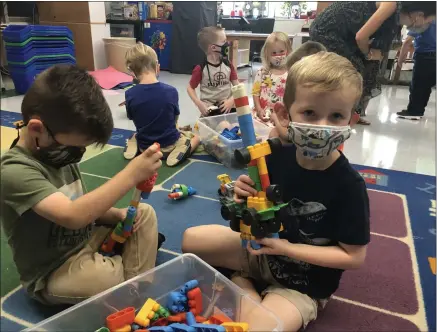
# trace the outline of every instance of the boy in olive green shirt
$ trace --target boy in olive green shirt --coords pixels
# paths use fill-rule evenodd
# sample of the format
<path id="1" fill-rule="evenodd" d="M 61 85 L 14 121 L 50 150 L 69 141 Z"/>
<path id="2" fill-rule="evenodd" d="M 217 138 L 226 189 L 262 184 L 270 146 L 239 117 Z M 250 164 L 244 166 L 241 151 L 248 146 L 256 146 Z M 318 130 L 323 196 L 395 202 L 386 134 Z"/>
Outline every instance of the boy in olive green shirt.
<path id="1" fill-rule="evenodd" d="M 118 209 L 111 207 L 132 188 L 155 173 L 160 166 L 162 154 L 153 146 L 135 159 L 110 180 L 97 189 L 87 193 L 77 164 L 83 156 L 86 147 L 94 143 L 103 145 L 109 140 L 113 127 L 112 115 L 99 86 L 87 72 L 74 66 L 59 65 L 52 67 L 39 75 L 23 99 L 22 110 L 24 127 L 11 148 L 1 159 L 2 189 L 1 209 L 2 225 L 23 285 L 30 296 L 46 304 L 75 303 L 94 295 L 154 267 L 158 244 L 156 213 L 151 206 L 140 204 L 133 233 L 125 243 L 122 256 L 104 257 L 98 253 L 99 248 L 112 229 L 101 225 L 115 225 L 125 217 L 127 209 Z"/>

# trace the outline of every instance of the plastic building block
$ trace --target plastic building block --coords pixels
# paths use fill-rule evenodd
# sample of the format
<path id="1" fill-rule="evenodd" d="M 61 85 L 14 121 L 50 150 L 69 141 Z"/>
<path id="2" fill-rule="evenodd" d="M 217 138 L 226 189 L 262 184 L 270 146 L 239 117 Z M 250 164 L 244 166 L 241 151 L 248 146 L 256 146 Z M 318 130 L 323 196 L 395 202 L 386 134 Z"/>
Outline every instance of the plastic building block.
<path id="1" fill-rule="evenodd" d="M 124 326 L 113 331 L 116 332 L 130 332 L 131 330 L 131 326 L 132 325 L 128 324 Z"/>
<path id="2" fill-rule="evenodd" d="M 196 289 L 193 289 L 187 293 L 188 297 L 188 303 L 189 311 L 193 313 L 195 315 L 200 315 L 203 309 L 202 302 L 202 294 L 199 288 L 194 288 Z"/>
<path id="3" fill-rule="evenodd" d="M 174 329 L 172 327 L 168 326 L 154 326 L 156 327 L 151 327 L 146 330 L 151 332 L 153 331 L 160 332 L 174 332 Z"/>
<path id="4" fill-rule="evenodd" d="M 171 199 L 177 200 L 180 199 L 191 196 L 196 194 L 196 190 L 193 187 L 180 184 L 174 184 L 171 188 L 171 193 L 167 196 Z"/>
<path id="5" fill-rule="evenodd" d="M 129 307 L 114 313 L 106 317 L 106 324 L 108 328 L 112 331 L 114 331 L 123 327 L 128 324 L 130 325 L 134 322 L 135 314 L 135 308 L 133 307 Z"/>
<path id="6" fill-rule="evenodd" d="M 181 290 L 182 293 L 182 290 L 184 294 L 188 293 L 190 291 L 199 286 L 199 284 L 197 280 L 193 279 L 194 280 L 191 280 L 186 283 L 185 284 Z"/>
<path id="7" fill-rule="evenodd" d="M 271 154 L 272 153 L 271 148 L 269 142 L 265 141 L 264 142 L 258 143 L 252 146 L 248 146 L 247 149 L 249 152 L 252 160 L 261 158 Z"/>
<path id="8" fill-rule="evenodd" d="M 202 323 L 206 321 L 207 319 L 205 317 L 201 316 L 196 316 L 195 318 L 197 323 Z"/>
<path id="9" fill-rule="evenodd" d="M 181 312 L 174 315 L 172 315 L 167 318 L 168 322 L 177 323 L 184 323 L 186 320 L 186 314 L 185 312 Z"/>
<path id="10" fill-rule="evenodd" d="M 185 324 L 175 323 L 168 326 L 173 329 L 174 332 L 195 332 L 197 331 L 193 328 Z"/>
<path id="11" fill-rule="evenodd" d="M 146 326 L 150 325 L 150 320 L 154 319 L 155 318 L 156 312 L 160 307 L 160 305 L 155 301 L 149 298 L 140 310 L 135 317 L 134 322 L 142 326 Z"/>
<path id="12" fill-rule="evenodd" d="M 206 325 L 204 324 L 195 324 L 195 325 L 190 326 L 194 328 L 196 332 L 226 332 L 226 331 L 225 327 L 219 325 L 211 324 Z"/>
<path id="13" fill-rule="evenodd" d="M 223 323 L 222 325 L 226 330 L 226 332 L 248 332 L 249 330 L 249 326 L 247 323 L 241 322 L 230 322 L 226 323 Z"/>
<path id="14" fill-rule="evenodd" d="M 110 330 L 106 327 L 102 327 L 97 330 L 94 332 L 110 332 Z"/>
<path id="15" fill-rule="evenodd" d="M 192 325 L 196 324 L 197 323 L 194 315 L 192 312 L 187 312 L 186 315 L 186 321 L 187 325 L 191 326 Z"/>
<path id="16" fill-rule="evenodd" d="M 212 324 L 221 325 L 224 323 L 228 322 L 232 322 L 232 320 L 228 317 L 224 315 L 220 314 L 215 314 L 209 318 L 209 320 L 211 323 Z"/>
<path id="17" fill-rule="evenodd" d="M 167 318 L 163 317 L 151 323 L 151 326 L 166 326 L 168 325 L 168 321 Z"/>
<path id="18" fill-rule="evenodd" d="M 170 312 L 174 314 L 177 313 L 184 312 L 188 307 L 188 300 L 187 296 L 184 295 L 179 292 L 170 292 L 168 298 L 166 307 L 170 310 Z"/>
<path id="19" fill-rule="evenodd" d="M 140 326 L 136 324 L 131 324 L 132 331 L 135 331 L 140 329 Z"/>
<path id="20" fill-rule="evenodd" d="M 226 128 L 222 131 L 221 136 L 229 140 L 239 140 L 240 138 L 239 132 L 239 128 L 240 127 L 236 126 L 230 130 Z"/>

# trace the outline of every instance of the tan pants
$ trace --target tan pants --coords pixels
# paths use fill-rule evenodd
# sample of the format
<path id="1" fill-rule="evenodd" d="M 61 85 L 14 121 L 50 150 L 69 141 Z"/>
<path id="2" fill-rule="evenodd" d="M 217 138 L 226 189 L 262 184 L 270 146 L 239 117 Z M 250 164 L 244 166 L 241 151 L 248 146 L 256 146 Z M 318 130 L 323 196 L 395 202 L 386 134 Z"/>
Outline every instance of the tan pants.
<path id="1" fill-rule="evenodd" d="M 314 299 L 305 294 L 304 294 L 292 289 L 288 289 L 278 283 L 271 273 L 267 259 L 267 255 L 262 255 L 258 256 L 250 255 L 246 249 L 242 248 L 243 264 L 241 272 L 237 272 L 235 275 L 239 275 L 246 278 L 248 277 L 258 281 L 262 281 L 270 285 L 262 292 L 261 296 L 263 297 L 268 293 L 274 293 L 284 298 L 293 304 L 301 314 L 303 323 L 302 328 L 305 329 L 309 322 L 316 320 L 318 312 L 318 310 L 323 310 L 329 299 Z"/>
<path id="2" fill-rule="evenodd" d="M 46 302 L 54 304 L 66 303 L 75 304 L 119 284 L 148 270 L 155 267 L 158 241 L 157 218 L 154 210 L 150 205 L 140 204 L 138 208 L 144 211 L 142 217 L 144 222 L 139 229 L 130 236 L 124 244 L 122 256 L 105 257 L 98 253 L 101 245 L 113 228 L 97 226 L 88 242 L 80 252 L 70 258 L 56 270 L 49 275 L 46 286 L 41 295 Z"/>

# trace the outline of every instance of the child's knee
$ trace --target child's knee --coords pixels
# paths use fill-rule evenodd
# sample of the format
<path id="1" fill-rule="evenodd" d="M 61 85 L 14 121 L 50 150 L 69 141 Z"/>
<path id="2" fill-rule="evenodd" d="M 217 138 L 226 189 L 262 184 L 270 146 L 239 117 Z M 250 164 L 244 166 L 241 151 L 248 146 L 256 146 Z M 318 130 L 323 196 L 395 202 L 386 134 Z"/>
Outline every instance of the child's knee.
<path id="1" fill-rule="evenodd" d="M 138 204 L 138 210 L 141 214 L 141 219 L 145 221 L 143 223 L 143 228 L 144 226 L 149 228 L 153 227 L 157 228 L 157 218 L 156 213 L 154 209 L 151 205 L 143 203 Z"/>
<path id="2" fill-rule="evenodd" d="M 191 228 L 186 229 L 183 234 L 182 244 L 182 248 L 181 249 L 183 253 L 187 253 L 192 252 L 193 248 L 192 243 L 193 245 L 193 241 L 195 241 L 197 231 L 195 227 L 191 227 Z"/>

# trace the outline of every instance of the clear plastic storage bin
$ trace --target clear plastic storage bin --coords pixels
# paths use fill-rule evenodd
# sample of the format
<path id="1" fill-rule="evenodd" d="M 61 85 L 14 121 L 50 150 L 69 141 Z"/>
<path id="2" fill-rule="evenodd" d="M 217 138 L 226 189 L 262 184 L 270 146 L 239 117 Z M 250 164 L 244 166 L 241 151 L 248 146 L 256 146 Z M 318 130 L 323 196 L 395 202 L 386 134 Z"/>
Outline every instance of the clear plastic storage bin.
<path id="1" fill-rule="evenodd" d="M 210 117 L 200 118 L 197 123 L 199 134 L 206 151 L 220 161 L 225 166 L 233 168 L 241 168 L 242 166 L 237 163 L 234 157 L 234 151 L 244 146 L 242 140 L 229 140 L 220 135 L 223 130 L 229 122 L 231 128 L 239 125 L 236 112 L 231 114 L 227 114 Z M 253 120 L 253 123 L 258 142 L 264 141 L 268 138 L 271 128 L 263 124 L 256 120 Z"/>
<path id="2" fill-rule="evenodd" d="M 234 321 L 240 321 L 241 309 L 245 312 L 252 312 L 264 317 L 262 324 L 266 326 L 250 327 L 250 331 L 282 331 L 282 322 L 272 313 L 251 299 L 244 291 L 196 256 L 191 254 L 184 254 L 151 270 L 76 305 L 24 331 L 94 331 L 105 325 L 105 321 L 107 316 L 119 310 L 132 306 L 138 311 L 149 297 L 166 307 L 167 297 L 171 291 L 177 291 L 187 282 L 194 279 L 198 281 L 203 297 L 203 309 L 202 316 L 208 316 L 215 313 L 225 314 Z"/>

